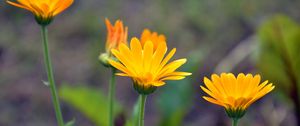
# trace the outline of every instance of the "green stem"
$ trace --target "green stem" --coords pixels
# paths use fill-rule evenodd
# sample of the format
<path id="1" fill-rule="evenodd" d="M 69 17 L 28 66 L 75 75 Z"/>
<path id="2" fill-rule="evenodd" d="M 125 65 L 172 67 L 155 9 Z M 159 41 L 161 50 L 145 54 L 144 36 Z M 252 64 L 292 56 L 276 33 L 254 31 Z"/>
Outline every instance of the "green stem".
<path id="1" fill-rule="evenodd" d="M 134 126 L 138 126 L 139 124 L 139 123 L 140 109 L 142 96 L 140 95 L 139 94 L 138 100 L 135 106 L 137 108 L 137 112 L 134 116 L 135 120 L 134 122 Z"/>
<path id="2" fill-rule="evenodd" d="M 238 119 L 233 118 L 232 121 L 232 126 L 238 126 Z"/>
<path id="3" fill-rule="evenodd" d="M 112 67 L 112 69 L 111 67 L 112 73 L 111 78 L 109 86 L 109 126 L 113 126 L 114 124 L 113 117 L 114 117 L 113 113 L 114 103 L 115 87 L 115 73 L 116 69 Z"/>
<path id="4" fill-rule="evenodd" d="M 48 79 L 51 92 L 52 100 L 54 106 L 56 117 L 58 124 L 58 126 L 64 126 L 64 123 L 62 115 L 59 101 L 57 93 L 54 79 L 52 66 L 49 52 L 48 47 L 48 35 L 46 26 L 41 26 L 42 36 L 43 40 L 44 56 L 44 61 L 46 66 Z"/>
<path id="5" fill-rule="evenodd" d="M 141 99 L 140 100 L 140 104 L 139 119 L 139 126 L 144 126 L 144 116 L 145 106 L 147 95 L 140 94 Z"/>

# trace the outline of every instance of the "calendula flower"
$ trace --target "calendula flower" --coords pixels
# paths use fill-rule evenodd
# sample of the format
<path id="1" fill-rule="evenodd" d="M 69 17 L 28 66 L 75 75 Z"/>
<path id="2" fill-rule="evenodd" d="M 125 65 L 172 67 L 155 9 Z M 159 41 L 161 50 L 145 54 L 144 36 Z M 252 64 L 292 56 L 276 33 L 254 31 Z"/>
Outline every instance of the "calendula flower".
<path id="1" fill-rule="evenodd" d="M 73 2 L 73 0 L 17 0 L 17 2 L 12 2 L 7 0 L 7 3 L 30 11 L 33 13 L 38 24 L 40 24 L 41 28 L 43 44 L 44 57 L 47 74 L 48 79 L 47 82 L 48 85 L 51 93 L 52 99 L 53 104 L 57 121 L 58 125 L 59 126 L 65 126 L 60 106 L 60 102 L 59 101 L 55 82 L 54 77 L 52 66 L 49 49 L 48 48 L 48 42 L 47 25 L 50 24 L 53 19 L 53 17 L 57 15 L 70 6 Z"/>
<path id="2" fill-rule="evenodd" d="M 221 76 L 214 74 L 211 77 L 212 81 L 205 77 L 204 80 L 206 87 L 202 86 L 201 87 L 202 90 L 207 93 L 210 97 L 204 96 L 203 98 L 208 101 L 215 104 L 225 107 L 225 109 L 229 117 L 237 119 L 241 118 L 245 113 L 247 108 L 254 102 L 262 97 L 271 91 L 275 88 L 271 82 L 269 85 L 268 81 L 263 81 L 265 82 L 260 83 L 261 79 L 260 75 L 256 75 L 254 76 L 251 74 L 243 75 L 245 74 L 241 73 L 236 77 L 231 73 L 222 73 Z"/>
<path id="3" fill-rule="evenodd" d="M 107 28 L 107 37 L 105 49 L 106 49 L 106 53 L 102 53 L 99 58 L 101 61 L 105 66 L 109 66 L 108 59 L 113 58 L 111 54 L 111 49 L 115 49 L 122 43 L 127 45 L 128 27 L 126 27 L 124 26 L 122 21 L 121 20 L 117 20 L 113 26 L 110 21 L 107 19 L 105 19 L 105 21 Z"/>
<path id="4" fill-rule="evenodd" d="M 129 28 L 124 26 L 122 21 L 121 20 L 117 20 L 113 26 L 108 19 L 105 19 L 106 24 L 107 28 L 107 35 L 106 48 L 106 52 L 109 53 L 110 53 L 111 49 L 116 49 L 121 43 L 126 44 L 127 44 L 128 29 Z"/>
<path id="5" fill-rule="evenodd" d="M 177 72 L 176 70 L 188 60 L 182 59 L 176 60 L 168 64 L 168 62 L 176 52 L 175 48 L 170 51 L 165 57 L 167 51 L 167 47 L 165 43 L 160 43 L 155 51 L 153 42 L 150 40 L 146 41 L 144 45 L 136 38 L 132 38 L 130 43 L 130 47 L 124 44 L 121 44 L 118 49 L 112 49 L 112 53 L 120 62 L 112 60 L 108 60 L 110 64 L 117 69 L 124 73 L 117 73 L 117 75 L 122 76 L 126 76 L 131 77 L 134 83 L 135 89 L 141 94 L 150 94 L 158 87 L 165 85 L 164 81 L 169 80 L 180 80 L 185 78 L 185 76 L 191 75 L 191 73 L 183 72 Z"/>
<path id="6" fill-rule="evenodd" d="M 151 40 L 149 41 L 153 42 L 154 49 L 156 49 L 160 43 L 162 43 L 166 44 L 166 38 L 163 34 L 159 34 L 156 32 L 152 32 L 148 29 L 144 29 L 144 30 L 141 35 L 140 39 L 143 47 L 144 45 L 147 42 L 145 41 Z"/>
<path id="7" fill-rule="evenodd" d="M 73 0 L 17 0 L 17 2 L 12 2 L 8 0 L 6 2 L 17 7 L 19 7 L 30 11 L 34 14 L 37 21 L 40 25 L 47 25 L 52 21 L 53 17 L 57 15 L 63 11 L 70 6 L 73 2 Z"/>

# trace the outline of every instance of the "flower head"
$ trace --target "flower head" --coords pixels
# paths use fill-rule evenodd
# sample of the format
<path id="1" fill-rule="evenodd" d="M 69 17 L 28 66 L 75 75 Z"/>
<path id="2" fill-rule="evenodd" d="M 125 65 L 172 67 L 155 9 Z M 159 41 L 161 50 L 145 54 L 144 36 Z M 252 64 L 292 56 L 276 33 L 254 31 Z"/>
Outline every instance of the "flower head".
<path id="1" fill-rule="evenodd" d="M 124 26 L 122 21 L 121 20 L 117 20 L 113 26 L 110 21 L 107 19 L 105 19 L 106 24 L 107 28 L 107 32 L 106 49 L 106 53 L 102 53 L 99 57 L 100 61 L 106 66 L 110 66 L 109 62 L 108 64 L 108 59 L 114 58 L 111 54 L 111 49 L 117 49 L 118 46 L 123 43 L 127 45 L 128 27 L 126 27 Z"/>
<path id="2" fill-rule="evenodd" d="M 107 35 L 106 48 L 106 52 L 109 53 L 110 53 L 111 49 L 116 49 L 121 43 L 126 44 L 127 44 L 127 39 L 128 29 L 129 28 L 124 26 L 122 21 L 121 20 L 117 20 L 113 26 L 108 19 L 105 19 L 106 24 L 107 28 Z"/>
<path id="3" fill-rule="evenodd" d="M 17 2 L 12 2 L 8 0 L 6 2 L 17 7 L 19 7 L 30 11 L 34 14 L 37 21 L 40 25 L 46 25 L 50 24 L 54 16 L 58 15 L 60 13 L 70 6 L 73 2 L 73 0 L 17 0 Z"/>
<path id="4" fill-rule="evenodd" d="M 112 54 L 121 62 L 117 62 L 113 60 L 109 60 L 109 63 L 114 67 L 123 73 L 117 73 L 117 75 L 122 76 L 126 76 L 131 77 L 134 83 L 135 89 L 141 94 L 149 94 L 153 92 L 156 88 L 164 85 L 166 80 L 180 80 L 191 74 L 186 72 L 180 72 L 174 71 L 186 62 L 186 59 L 182 59 L 176 60 L 168 64 L 168 62 L 176 52 L 175 48 L 170 51 L 165 57 L 167 51 L 167 47 L 165 43 L 160 43 L 155 51 L 154 46 L 151 40 L 146 41 L 142 47 L 142 43 L 136 38 L 132 38 L 130 44 L 130 48 L 124 44 L 119 45 L 119 50 L 115 49 L 112 49 Z"/>
<path id="5" fill-rule="evenodd" d="M 152 32 L 148 29 L 144 29 L 144 31 L 142 32 L 140 40 L 141 40 L 142 46 L 145 46 L 143 45 L 147 42 L 145 41 L 151 40 L 149 41 L 153 42 L 154 49 L 156 49 L 160 43 L 162 43 L 166 44 L 166 38 L 163 34 L 159 34 L 156 32 Z"/>
<path id="6" fill-rule="evenodd" d="M 261 79 L 260 75 L 256 75 L 254 76 L 250 74 L 245 75 L 241 73 L 236 77 L 231 73 L 222 73 L 221 76 L 214 74 L 211 76 L 212 80 L 207 79 L 205 76 L 204 81 L 206 88 L 202 85 L 201 88 L 202 90 L 207 93 L 211 97 L 204 96 L 203 98 L 208 101 L 215 104 L 225 107 L 225 109 L 230 118 L 240 118 L 244 115 L 246 110 L 251 104 L 265 95 L 271 91 L 275 88 L 272 83 L 268 84 L 268 81 L 264 81 L 263 83 L 260 83 Z"/>

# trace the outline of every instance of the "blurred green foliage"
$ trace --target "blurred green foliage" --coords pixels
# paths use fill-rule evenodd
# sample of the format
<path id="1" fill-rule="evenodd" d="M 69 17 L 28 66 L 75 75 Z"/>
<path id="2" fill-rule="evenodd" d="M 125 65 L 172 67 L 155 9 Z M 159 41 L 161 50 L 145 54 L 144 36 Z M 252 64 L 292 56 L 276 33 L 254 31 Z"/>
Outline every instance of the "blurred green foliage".
<path id="1" fill-rule="evenodd" d="M 141 99 L 140 95 L 139 97 L 134 106 L 133 105 L 133 110 L 131 114 L 131 117 L 127 120 L 126 121 L 126 122 L 125 126 L 137 126 L 138 124 L 139 108 L 140 104 L 139 104 Z"/>
<path id="2" fill-rule="evenodd" d="M 65 126 L 75 126 L 75 124 L 76 120 L 74 119 L 70 121 L 65 124 Z"/>
<path id="3" fill-rule="evenodd" d="M 189 76 L 182 80 L 178 81 L 171 81 L 167 82 L 167 85 L 166 85 L 159 90 L 160 94 L 159 93 L 159 98 L 156 99 L 158 107 L 157 108 L 159 109 L 162 116 L 160 120 L 160 126 L 182 126 L 184 117 L 186 116 L 190 109 L 193 104 L 194 97 L 193 97 L 195 92 L 194 92 L 192 84 L 193 82 L 192 76 Z M 182 67 L 182 71 L 185 71 L 193 73 L 197 73 L 197 68 L 201 62 L 203 57 L 200 52 L 193 52 L 186 58 L 190 60 Z"/>
<path id="4" fill-rule="evenodd" d="M 296 88 L 295 85 L 299 88 L 300 84 L 299 82 L 300 78 L 300 60 L 299 56 L 300 52 L 300 26 L 294 21 L 285 16 L 281 15 L 278 15 L 272 18 L 271 18 L 263 24 L 259 30 L 258 34 L 261 40 L 260 47 L 259 58 L 257 61 L 258 67 L 265 77 L 269 79 L 274 82 L 277 88 L 284 92 L 284 94 L 289 95 L 293 89 L 291 88 Z"/>
<path id="5" fill-rule="evenodd" d="M 85 115 L 86 117 L 99 126 L 104 126 L 108 125 L 108 100 L 106 96 L 99 90 L 91 88 L 89 88 L 85 86 L 80 86 L 76 87 L 68 86 L 68 84 L 63 84 L 63 85 L 59 90 L 60 97 L 61 97 L 63 101 L 64 101 Z M 117 102 L 115 102 L 114 115 L 118 114 L 121 110 L 121 105 Z"/>
<path id="6" fill-rule="evenodd" d="M 283 98 L 293 102 L 294 107 L 294 111 L 298 125 L 300 125 L 300 57 L 299 59 L 300 53 L 300 26 L 294 21 L 285 16 L 281 15 L 277 15 L 264 23 L 260 28 L 258 33 L 261 41 L 260 46 L 260 50 L 258 62 L 258 67 L 266 78 L 270 79 L 276 85 L 277 89 L 281 91 L 284 97 Z"/>

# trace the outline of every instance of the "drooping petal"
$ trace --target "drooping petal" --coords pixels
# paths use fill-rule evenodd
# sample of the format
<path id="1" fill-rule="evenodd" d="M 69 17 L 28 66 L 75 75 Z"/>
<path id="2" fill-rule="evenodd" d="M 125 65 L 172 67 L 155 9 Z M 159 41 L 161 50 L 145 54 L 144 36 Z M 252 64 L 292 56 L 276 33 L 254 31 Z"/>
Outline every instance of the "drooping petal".
<path id="1" fill-rule="evenodd" d="M 8 1 L 6 2 L 14 6 L 28 10 L 32 12 L 34 11 L 28 6 L 16 3 L 14 2 Z"/>

